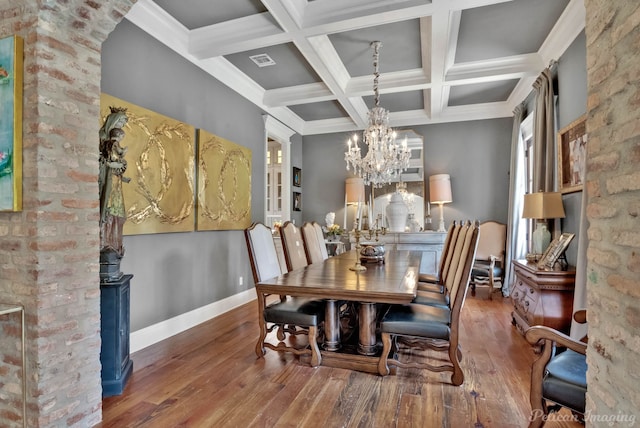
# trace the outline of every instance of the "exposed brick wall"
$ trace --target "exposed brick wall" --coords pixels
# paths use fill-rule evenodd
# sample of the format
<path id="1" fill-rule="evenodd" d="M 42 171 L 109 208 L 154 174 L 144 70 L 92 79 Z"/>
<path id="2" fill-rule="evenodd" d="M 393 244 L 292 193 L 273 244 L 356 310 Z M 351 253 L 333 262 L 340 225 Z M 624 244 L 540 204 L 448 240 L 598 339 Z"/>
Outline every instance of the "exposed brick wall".
<path id="1" fill-rule="evenodd" d="M 638 59 L 640 48 L 640 3 L 636 0 L 585 0 L 587 15 L 586 25 L 588 86 L 588 110 L 587 129 L 589 134 L 587 180 L 589 232 L 588 267 L 588 315 L 589 327 L 587 408 L 591 415 L 633 415 L 640 419 L 640 391 L 638 387 L 640 380 L 640 243 L 640 67 Z M 588 425 L 600 425 L 595 418 Z"/>
<path id="2" fill-rule="evenodd" d="M 88 427 L 101 420 L 100 350 L 98 189 L 97 185 L 100 76 L 101 70 L 100 45 L 136 0 L 22 0 L 0 0 L 0 37 L 19 35 L 24 38 L 23 179 L 23 211 L 18 213 L 0 213 L 0 302 L 23 304 L 27 315 L 27 379 L 28 427 L 69 426 Z M 8 397 L 0 402 L 0 417 L 4 426 L 21 426 L 20 409 L 21 388 L 15 388 L 17 369 L 0 370 L 0 385 L 12 385 L 1 390 Z M 0 327 L 11 336 L 0 347 L 0 360 L 10 363 L 6 367 L 20 367 L 14 338 L 20 333 L 15 323 L 6 320 Z"/>

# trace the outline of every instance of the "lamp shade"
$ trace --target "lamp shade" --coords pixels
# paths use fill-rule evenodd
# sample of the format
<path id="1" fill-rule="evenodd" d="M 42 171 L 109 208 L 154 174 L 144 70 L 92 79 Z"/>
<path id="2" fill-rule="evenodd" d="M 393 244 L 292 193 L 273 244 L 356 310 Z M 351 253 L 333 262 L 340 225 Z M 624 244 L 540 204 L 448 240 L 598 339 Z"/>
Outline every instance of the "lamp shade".
<path id="1" fill-rule="evenodd" d="M 565 218 L 565 215 L 561 193 L 557 192 L 536 192 L 538 193 L 525 194 L 522 218 L 539 219 Z"/>
<path id="2" fill-rule="evenodd" d="M 365 197 L 364 180 L 359 177 L 346 178 L 345 185 L 346 203 L 356 203 L 365 201 Z"/>
<path id="3" fill-rule="evenodd" d="M 450 178 L 449 174 L 437 174 L 429 177 L 429 184 L 430 202 L 438 204 L 448 203 L 452 202 L 452 196 Z"/>

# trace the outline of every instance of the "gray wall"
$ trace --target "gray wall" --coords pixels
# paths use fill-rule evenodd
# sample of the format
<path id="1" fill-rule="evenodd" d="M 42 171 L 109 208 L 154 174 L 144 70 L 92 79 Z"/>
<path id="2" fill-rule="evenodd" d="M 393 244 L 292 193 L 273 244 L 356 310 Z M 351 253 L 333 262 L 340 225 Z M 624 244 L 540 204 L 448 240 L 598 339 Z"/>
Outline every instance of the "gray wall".
<path id="1" fill-rule="evenodd" d="M 587 97 L 586 52 L 586 40 L 584 30 L 573 42 L 558 62 L 557 74 L 558 84 L 558 130 L 563 128 L 586 113 Z M 583 192 L 576 192 L 563 195 L 563 200 L 566 216 L 562 221 L 562 231 L 577 234 L 567 249 L 566 254 L 569 264 L 576 266 L 579 232 L 580 214 Z"/>
<path id="2" fill-rule="evenodd" d="M 291 192 L 300 192 L 302 195 L 302 211 L 293 211 L 293 206 L 289 207 L 291 214 L 291 220 L 298 226 L 302 225 L 303 221 L 303 213 L 305 209 L 305 194 L 308 200 L 307 192 L 304 190 L 307 189 L 307 183 L 305 175 L 306 172 L 303 168 L 302 154 L 303 150 L 302 141 L 302 137 L 298 134 L 294 134 L 291 138 L 291 168 L 296 167 L 302 169 L 301 187 L 294 187 L 291 184 Z M 293 179 L 293 174 L 290 170 L 290 178 Z M 293 196 L 291 196 L 291 205 L 293 205 Z"/>
<path id="3" fill-rule="evenodd" d="M 453 202 L 445 205 L 444 214 L 446 224 L 457 219 L 495 220 L 506 223 L 509 176 L 509 170 L 512 118 L 490 120 L 418 126 L 411 128 L 424 137 L 425 177 L 435 174 L 448 173 L 451 177 Z M 323 224 L 326 212 L 336 211 L 336 222 L 343 224 L 344 189 L 345 179 L 350 176 L 344 160 L 344 153 L 349 133 L 338 133 L 303 137 L 304 145 L 303 159 L 304 187 L 303 217 L 305 221 L 315 220 Z M 439 215 L 437 209 L 431 214 L 435 222 Z"/>
<path id="4" fill-rule="evenodd" d="M 262 111 L 150 37 L 124 19 L 103 45 L 102 60 L 102 91 L 206 130 L 252 149 L 253 155 L 252 182 L 252 219 L 261 221 L 264 208 L 264 129 Z M 253 285 L 242 231 L 220 231 L 130 236 L 125 237 L 126 254 L 121 267 L 124 272 L 133 274 L 131 315 L 132 332 L 248 289 Z M 507 217 L 509 151 L 511 136 L 511 118 L 492 120 L 417 126 L 412 128 L 425 138 L 425 176 L 445 172 L 451 175 L 454 202 L 445 206 L 445 220 L 472 218 L 482 221 L 492 219 L 505 222 Z M 344 155 L 347 133 L 292 137 L 291 155 L 292 165 L 302 168 L 302 186 L 293 190 L 302 192 L 303 211 L 291 213 L 297 224 L 313 220 L 323 223 L 326 212 L 335 211 L 337 222 L 343 223 L 344 181 L 349 175 L 345 168 Z M 586 111 L 586 64 L 584 35 L 580 35 L 559 61 L 559 127 L 565 126 Z M 563 231 L 577 233 L 582 192 L 564 195 L 567 218 L 563 220 Z M 568 250 L 569 263 L 575 264 L 575 243 Z M 244 278 L 244 285 L 239 285 L 239 276 Z"/>
<path id="5" fill-rule="evenodd" d="M 162 45 L 125 19 L 114 30 L 103 45 L 101 91 L 216 134 L 252 150 L 252 219 L 262 219 L 264 207 L 264 126 L 261 110 Z M 121 267 L 123 272 L 133 274 L 131 298 L 131 328 L 135 331 L 243 291 L 252 286 L 252 278 L 242 231 L 215 231 L 128 236 L 123 239 L 126 251 Z M 239 285 L 239 276 L 243 276 L 243 285 Z"/>

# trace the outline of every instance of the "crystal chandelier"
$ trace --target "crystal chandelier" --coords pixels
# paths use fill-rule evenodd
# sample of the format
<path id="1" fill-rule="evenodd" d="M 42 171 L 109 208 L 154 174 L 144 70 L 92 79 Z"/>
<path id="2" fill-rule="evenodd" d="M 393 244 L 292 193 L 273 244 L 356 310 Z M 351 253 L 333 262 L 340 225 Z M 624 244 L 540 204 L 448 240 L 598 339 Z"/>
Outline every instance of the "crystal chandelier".
<path id="1" fill-rule="evenodd" d="M 379 94 L 378 87 L 379 73 L 378 69 L 379 49 L 382 45 L 380 41 L 375 41 L 370 44 L 374 49 L 373 61 L 374 69 L 374 85 L 375 107 L 368 112 L 368 127 L 363 131 L 362 139 L 368 148 L 365 157 L 362 157 L 356 133 L 348 142 L 348 148 L 345 154 L 346 167 L 348 171 L 352 165 L 355 174 L 363 178 L 365 185 L 372 185 L 375 189 L 389 183 L 408 167 L 411 152 L 407 147 L 406 137 L 402 144 L 396 143 L 396 133 L 389 126 L 389 111 L 379 106 Z"/>

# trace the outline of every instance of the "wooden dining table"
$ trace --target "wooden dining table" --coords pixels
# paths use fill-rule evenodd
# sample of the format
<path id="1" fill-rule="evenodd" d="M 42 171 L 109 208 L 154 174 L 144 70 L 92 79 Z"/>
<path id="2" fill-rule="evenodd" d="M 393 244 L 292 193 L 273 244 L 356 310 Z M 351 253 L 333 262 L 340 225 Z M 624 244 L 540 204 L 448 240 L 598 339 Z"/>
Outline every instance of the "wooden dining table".
<path id="1" fill-rule="evenodd" d="M 415 298 L 420 265 L 421 255 L 419 251 L 400 251 L 394 250 L 386 252 L 384 263 L 365 264 L 366 270 L 361 272 L 350 270 L 356 263 L 356 251 L 352 250 L 328 259 L 321 263 L 315 263 L 256 284 L 256 292 L 268 295 L 284 295 L 320 299 L 326 301 L 324 331 L 325 337 L 322 349 L 322 364 L 377 373 L 377 362 L 372 359 L 379 351 L 376 333 L 376 325 L 378 304 L 408 304 Z M 358 312 L 358 337 L 357 352 L 346 352 L 341 342 L 339 302 L 357 302 Z"/>

